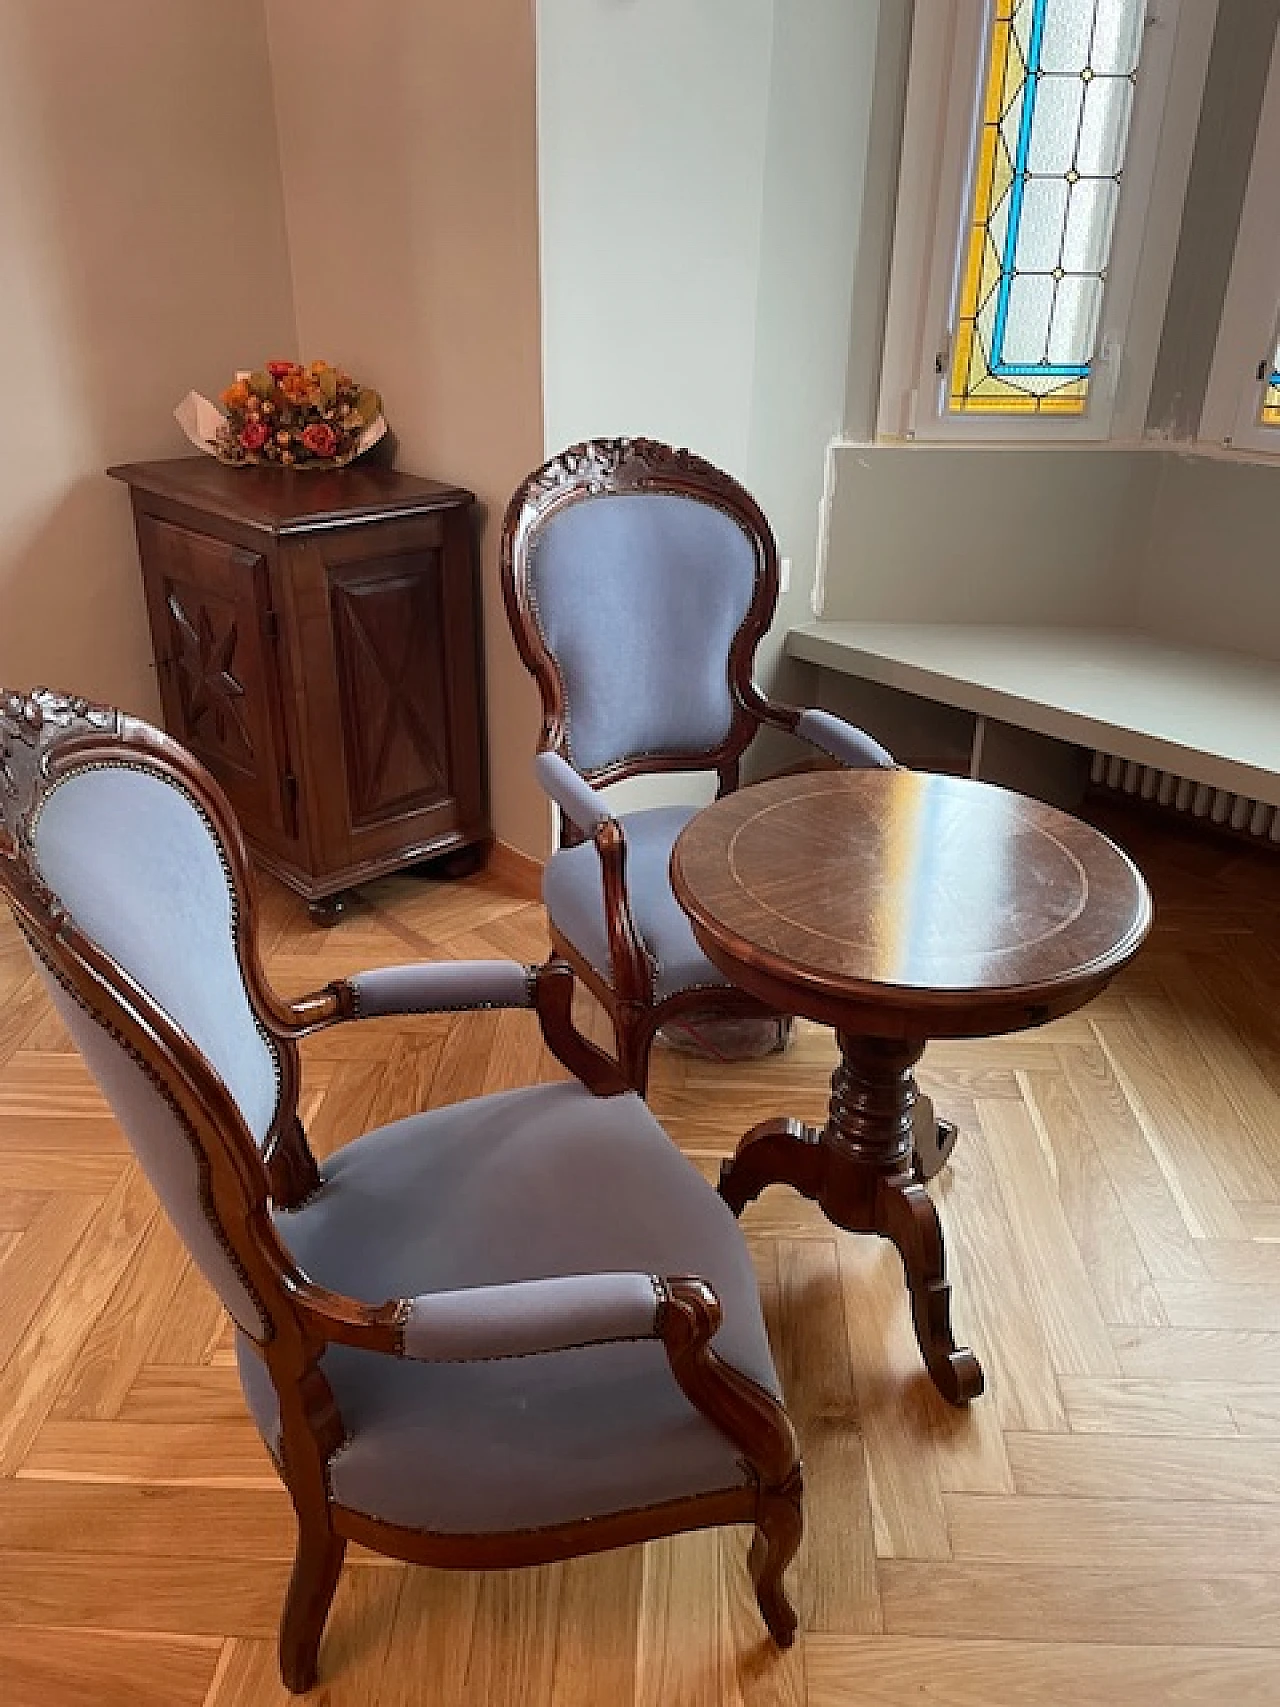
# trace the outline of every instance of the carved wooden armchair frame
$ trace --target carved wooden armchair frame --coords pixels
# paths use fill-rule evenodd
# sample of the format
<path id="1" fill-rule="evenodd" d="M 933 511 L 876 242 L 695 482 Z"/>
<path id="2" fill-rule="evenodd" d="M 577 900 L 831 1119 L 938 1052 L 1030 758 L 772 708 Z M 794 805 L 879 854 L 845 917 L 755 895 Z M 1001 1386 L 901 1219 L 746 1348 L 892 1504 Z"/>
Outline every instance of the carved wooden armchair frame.
<path id="1" fill-rule="evenodd" d="M 715 770 L 719 797 L 739 787 L 742 754 L 765 725 L 799 737 L 829 757 L 854 765 L 891 764 L 890 756 L 864 733 L 826 712 L 795 709 L 768 699 L 752 677 L 755 653 L 774 616 L 779 587 L 777 548 L 771 529 L 759 505 L 737 481 L 694 453 L 644 438 L 589 440 L 569 448 L 527 477 L 510 500 L 502 532 L 501 562 L 505 601 L 517 649 L 540 689 L 543 715 L 537 762 L 540 784 L 561 809 L 560 847 L 569 848 L 590 837 L 599 855 L 608 941 L 608 975 L 551 921 L 552 944 L 609 1012 L 615 1031 L 619 1066 L 628 1083 L 644 1094 L 652 1037 L 672 1018 L 691 1011 L 757 1016 L 772 1013 L 753 997 L 724 983 L 702 984 L 656 999 L 654 954 L 638 928 L 628 889 L 628 847 L 625 827 L 596 789 L 638 775 Z M 564 668 L 544 629 L 533 570 L 534 551 L 550 525 L 572 507 L 593 498 L 652 493 L 697 501 L 731 519 L 749 544 L 753 562 L 753 588 L 727 653 L 728 726 L 711 747 L 625 752 L 602 764 L 584 765 L 574 751 L 574 726 Z"/>
<path id="2" fill-rule="evenodd" d="M 406 1561 L 444 1567 L 485 1568 L 535 1564 L 705 1526 L 748 1522 L 756 1527 L 750 1563 L 764 1619 L 778 1643 L 790 1643 L 796 1623 L 781 1580 L 800 1538 L 801 1469 L 793 1429 L 777 1398 L 719 1357 L 710 1344 L 722 1317 L 716 1293 L 699 1277 L 604 1274 L 528 1283 L 491 1287 L 487 1319 L 479 1325 L 464 1292 L 393 1297 L 374 1305 L 325 1289 L 300 1268 L 273 1221 L 272 1210 L 302 1207 L 323 1181 L 298 1116 L 299 1038 L 334 1024 L 387 1014 L 526 1004 L 536 1011 L 548 1048 L 590 1090 L 605 1097 L 624 1089 L 613 1065 L 570 1025 L 573 975 L 562 963 L 527 969 L 504 962 L 397 967 L 343 979 L 290 1003 L 270 989 L 258 955 L 254 892 L 240 831 L 217 785 L 177 744 L 145 724 L 103 707 L 39 690 L 0 698 L 0 887 L 65 1016 L 87 1015 L 159 1094 L 196 1160 L 201 1208 L 245 1308 L 233 1318 L 268 1371 L 279 1404 L 279 1444 L 273 1455 L 297 1516 L 297 1549 L 280 1628 L 280 1664 L 288 1688 L 303 1692 L 315 1683 L 320 1639 L 349 1540 Z M 329 1468 L 347 1433 L 321 1358 L 329 1346 L 350 1347 L 396 1359 L 460 1361 L 516 1357 L 619 1338 L 660 1340 L 672 1377 L 694 1408 L 726 1436 L 749 1471 L 742 1486 L 538 1529 L 438 1534 L 389 1522 L 343 1506 L 333 1495 Z M 44 881 L 31 844 L 37 814 L 62 781 L 87 769 L 123 767 L 145 771 L 178 786 L 214 831 L 232 900 L 235 952 L 253 1016 L 274 1052 L 279 1088 L 277 1111 L 259 1145 L 227 1084 L 171 1016 L 80 926 Z"/>

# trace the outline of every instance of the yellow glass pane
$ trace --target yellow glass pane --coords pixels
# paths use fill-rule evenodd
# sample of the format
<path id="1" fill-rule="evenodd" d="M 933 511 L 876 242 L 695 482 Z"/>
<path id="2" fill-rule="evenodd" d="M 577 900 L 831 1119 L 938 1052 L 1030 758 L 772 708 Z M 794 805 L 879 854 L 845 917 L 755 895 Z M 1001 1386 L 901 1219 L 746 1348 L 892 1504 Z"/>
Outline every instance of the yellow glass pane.
<path id="1" fill-rule="evenodd" d="M 1085 396 L 1067 396 L 1055 394 L 1040 397 L 1010 389 L 1006 395 L 988 396 L 972 392 L 966 394 L 961 405 L 966 414 L 991 414 L 1033 416 L 1076 416 L 1084 413 L 1086 402 Z"/>
<path id="2" fill-rule="evenodd" d="M 980 406 L 974 389 L 989 378 L 988 359 L 973 331 L 979 309 L 999 277 L 999 258 L 988 238 L 988 220 L 1010 188 L 1013 168 L 999 128 L 1001 120 L 1021 86 L 1020 57 L 1012 32 L 1012 18 L 1024 0 L 992 0 L 990 53 L 974 177 L 974 203 L 961 280 L 949 392 L 949 409 L 962 413 Z M 1013 387 L 1001 387 L 1005 407 L 1025 407 L 1017 402 L 1020 395 Z M 1034 412 L 1036 400 L 1028 397 L 1025 402 Z"/>

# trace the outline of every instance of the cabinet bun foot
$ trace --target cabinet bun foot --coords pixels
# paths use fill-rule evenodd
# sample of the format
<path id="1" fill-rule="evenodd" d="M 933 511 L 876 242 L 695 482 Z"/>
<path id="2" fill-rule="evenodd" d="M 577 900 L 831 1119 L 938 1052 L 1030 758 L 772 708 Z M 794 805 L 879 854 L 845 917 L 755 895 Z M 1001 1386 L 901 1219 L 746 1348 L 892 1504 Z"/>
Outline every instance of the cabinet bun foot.
<path id="1" fill-rule="evenodd" d="M 315 924 L 328 928 L 335 926 L 348 910 L 350 901 L 349 893 L 343 892 L 337 894 L 309 901 L 308 906 L 309 915 Z"/>
<path id="2" fill-rule="evenodd" d="M 430 877 L 452 881 L 474 876 L 484 869 L 487 857 L 486 843 L 478 842 L 446 854 L 431 862 L 425 871 Z"/>

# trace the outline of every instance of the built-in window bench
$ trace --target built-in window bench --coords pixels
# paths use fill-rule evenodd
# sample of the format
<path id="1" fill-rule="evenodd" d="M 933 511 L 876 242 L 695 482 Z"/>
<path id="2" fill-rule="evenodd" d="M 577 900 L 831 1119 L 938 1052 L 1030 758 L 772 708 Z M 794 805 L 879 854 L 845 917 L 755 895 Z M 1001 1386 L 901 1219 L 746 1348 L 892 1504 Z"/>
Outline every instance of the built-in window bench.
<path id="1" fill-rule="evenodd" d="M 1280 664 L 1244 653 L 1187 647 L 1122 629 L 829 620 L 792 628 L 785 643 L 788 655 L 818 666 L 826 679 L 854 678 L 973 714 L 969 773 L 1027 787 L 1027 774 L 1010 774 L 1007 732 L 1025 731 L 1041 739 L 1036 769 L 1045 786 L 1030 790 L 1071 803 L 1071 772 L 1082 787 L 1088 765 L 1078 749 L 1109 755 L 1280 809 Z M 1050 743 L 1065 743 L 1066 770 L 1043 759 Z M 821 704 L 841 696 L 819 693 Z"/>
<path id="2" fill-rule="evenodd" d="M 1069 807 L 1080 802 L 1092 771 L 1184 808 L 1280 841 L 1280 586 L 1274 528 L 1280 509 L 1280 458 L 1264 465 L 1152 442 L 1127 446 L 1036 447 L 837 443 L 828 448 L 827 498 L 814 589 L 818 622 L 795 615 L 786 645 L 797 670 L 817 668 L 817 683 L 792 682 L 788 692 L 861 723 L 907 764 L 964 771 Z"/>

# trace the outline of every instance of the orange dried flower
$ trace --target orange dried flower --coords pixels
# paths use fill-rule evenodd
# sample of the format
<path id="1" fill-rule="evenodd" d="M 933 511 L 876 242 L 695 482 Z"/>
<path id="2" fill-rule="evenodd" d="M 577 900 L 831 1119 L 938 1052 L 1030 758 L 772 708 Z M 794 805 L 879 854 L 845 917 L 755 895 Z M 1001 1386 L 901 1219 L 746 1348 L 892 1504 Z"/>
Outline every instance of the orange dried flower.
<path id="1" fill-rule="evenodd" d="M 360 385 L 334 364 L 320 359 L 306 363 L 272 359 L 234 381 L 219 394 L 227 419 L 216 435 L 216 453 L 225 461 L 308 467 L 341 466 L 357 454 L 360 435 L 382 406 L 376 392 Z"/>

